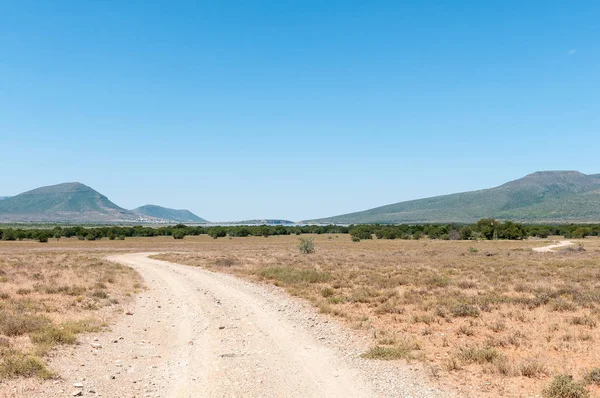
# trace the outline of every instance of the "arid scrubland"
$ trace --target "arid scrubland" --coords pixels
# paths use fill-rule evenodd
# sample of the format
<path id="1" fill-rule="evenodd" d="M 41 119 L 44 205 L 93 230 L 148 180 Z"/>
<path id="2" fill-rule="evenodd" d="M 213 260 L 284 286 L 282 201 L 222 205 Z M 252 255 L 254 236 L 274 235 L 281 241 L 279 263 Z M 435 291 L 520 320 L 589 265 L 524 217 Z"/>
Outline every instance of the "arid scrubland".
<path id="1" fill-rule="evenodd" d="M 553 398 L 568 390 L 585 397 L 586 391 L 598 395 L 600 356 L 597 346 L 600 338 L 600 239 L 587 239 L 554 253 L 534 253 L 531 248 L 550 244 L 548 240 L 511 242 L 507 241 L 476 242 L 380 240 L 353 242 L 345 235 L 314 236 L 315 253 L 303 255 L 298 248 L 299 237 L 245 238 L 202 241 L 195 252 L 159 255 L 161 259 L 208 268 L 282 286 L 291 294 L 308 300 L 322 312 L 341 319 L 353 327 L 373 335 L 373 348 L 364 354 L 366 358 L 407 360 L 421 365 L 432 377 L 454 385 L 477 396 L 535 396 L 543 393 Z"/>
<path id="2" fill-rule="evenodd" d="M 47 366 L 45 357 L 53 354 L 53 347 L 75 344 L 79 333 L 97 331 L 108 326 L 110 320 L 123 311 L 123 305 L 127 304 L 135 290 L 142 288 L 142 281 L 134 271 L 127 267 L 102 260 L 102 255 L 71 251 L 43 251 L 21 250 L 13 245 L 9 251 L 0 251 L 0 379 L 25 378 L 50 378 L 55 372 Z M 1 249 L 7 249 L 6 243 Z"/>
<path id="3" fill-rule="evenodd" d="M 600 239 L 594 238 L 574 241 L 575 245 L 550 253 L 535 253 L 532 248 L 551 244 L 551 240 L 502 241 L 369 240 L 353 243 L 348 235 L 314 235 L 314 253 L 303 253 L 299 250 L 300 236 L 230 238 L 190 237 L 180 240 L 169 238 L 135 238 L 118 241 L 101 240 L 92 242 L 63 239 L 45 244 L 34 242 L 0 242 L 0 292 L 2 296 L 0 318 L 2 353 L 1 378 L 35 375 L 48 378 L 52 371 L 44 366 L 43 358 L 53 345 L 72 343 L 77 332 L 103 327 L 117 311 L 121 314 L 130 294 L 144 284 L 132 270 L 101 260 L 108 254 L 118 252 L 164 252 L 157 258 L 233 274 L 262 283 L 272 283 L 309 302 L 323 312 L 372 337 L 372 349 L 363 354 L 367 359 L 408 361 L 427 372 L 432 379 L 478 397 L 517 396 L 579 397 L 600 395 L 600 352 L 597 348 L 600 338 Z"/>

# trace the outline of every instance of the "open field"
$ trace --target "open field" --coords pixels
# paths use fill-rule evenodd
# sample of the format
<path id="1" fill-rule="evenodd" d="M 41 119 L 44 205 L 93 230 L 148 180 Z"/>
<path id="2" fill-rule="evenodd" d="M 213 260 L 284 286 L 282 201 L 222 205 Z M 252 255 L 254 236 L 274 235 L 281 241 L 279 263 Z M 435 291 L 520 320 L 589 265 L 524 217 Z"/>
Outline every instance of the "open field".
<path id="1" fill-rule="evenodd" d="M 131 299 L 131 294 L 142 287 L 142 281 L 134 271 L 127 267 L 102 260 L 102 256 L 76 252 L 45 251 L 41 252 L 17 250 L 13 246 L 9 252 L 3 251 L 0 256 L 0 353 L 2 360 L 0 364 L 0 379 L 37 377 L 42 379 L 53 377 L 53 370 L 46 365 L 46 357 L 53 354 L 52 350 L 58 346 L 75 344 L 79 333 L 103 330 L 116 315 L 123 312 L 123 308 Z"/>
<path id="2" fill-rule="evenodd" d="M 301 255 L 297 248 L 298 237 L 214 240 L 203 243 L 201 252 L 163 255 L 158 257 L 181 263 L 200 266 L 282 286 L 291 294 L 309 300 L 323 312 L 342 319 L 354 328 L 367 331 L 373 336 L 373 349 L 364 355 L 369 358 L 408 360 L 424 364 L 434 378 L 440 378 L 478 396 L 534 396 L 541 393 L 555 375 L 566 373 L 580 380 L 592 369 L 600 365 L 600 352 L 595 348 L 600 340 L 600 240 L 588 239 L 581 242 L 583 250 L 576 245 L 556 253 L 534 253 L 531 248 L 548 244 L 552 241 L 503 241 L 479 242 L 373 240 L 351 243 L 347 236 L 314 236 L 316 253 Z M 589 385 L 589 389 L 598 394 L 597 386 Z"/>
<path id="3" fill-rule="evenodd" d="M 364 353 L 366 358 L 408 360 L 441 384 L 450 384 L 472 396 L 539 396 L 558 374 L 572 375 L 578 383 L 600 364 L 600 352 L 595 348 L 600 339 L 600 239 L 590 238 L 574 242 L 574 246 L 559 249 L 557 253 L 535 253 L 531 248 L 551 244 L 552 240 L 524 241 L 434 241 L 379 240 L 352 242 L 348 235 L 314 235 L 315 253 L 302 255 L 298 249 L 299 236 L 231 238 L 187 237 L 179 242 L 170 238 L 135 238 L 122 241 L 83 241 L 63 239 L 45 244 L 33 242 L 0 242 L 0 264 L 4 273 L 0 289 L 10 297 L 2 301 L 4 313 L 16 313 L 17 302 L 37 302 L 34 314 L 47 316 L 54 326 L 92 317 L 106 323 L 100 313 L 104 307 L 108 315 L 118 309 L 111 299 L 126 303 L 127 295 L 141 285 L 134 273 L 112 264 L 107 265 L 99 259 L 111 253 L 150 251 L 173 253 L 158 255 L 162 259 L 205 268 L 283 287 L 291 294 L 307 300 L 321 311 L 372 337 L 372 349 Z M 30 340 L 33 333 L 8 338 L 11 349 L 35 354 L 39 348 Z M 70 285 L 85 286 L 84 293 L 76 295 L 46 293 L 41 286 L 59 285 L 66 279 Z M 593 373 L 586 388 L 595 396 L 600 394 Z M 101 281 L 111 272 L 118 276 L 112 284 Z M 89 310 L 81 311 L 84 303 L 95 303 Z M 105 291 L 109 296 L 100 299 L 97 289 Z M 18 289 L 30 289 L 30 293 L 18 294 Z"/>

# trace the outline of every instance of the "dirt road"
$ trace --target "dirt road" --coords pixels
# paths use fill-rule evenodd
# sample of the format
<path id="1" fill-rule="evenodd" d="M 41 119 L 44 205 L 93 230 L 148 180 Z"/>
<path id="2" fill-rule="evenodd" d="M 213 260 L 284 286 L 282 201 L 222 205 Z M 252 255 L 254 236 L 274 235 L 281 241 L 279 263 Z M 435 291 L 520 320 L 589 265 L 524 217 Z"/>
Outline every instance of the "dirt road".
<path id="1" fill-rule="evenodd" d="M 568 246 L 573 245 L 573 242 L 565 240 L 564 240 L 551 245 L 545 246 L 543 247 L 533 248 L 534 251 L 542 253 L 545 252 L 552 252 L 556 251 L 554 249 Z"/>
<path id="2" fill-rule="evenodd" d="M 44 394 L 27 393 L 31 396 L 67 396 L 81 391 L 83 396 L 120 397 L 431 397 L 453 396 L 448 392 L 440 392 L 407 366 L 399 363 L 363 360 L 360 355 L 368 346 L 370 338 L 359 337 L 335 322 L 330 322 L 307 305 L 290 298 L 274 287 L 261 286 L 232 277 L 197 268 L 150 259 L 147 253 L 112 256 L 108 259 L 132 266 L 144 277 L 148 290 L 140 294 L 130 315 L 125 317 L 107 333 L 87 336 L 88 341 L 67 356 L 59 355 L 51 364 L 63 375 L 64 381 L 45 389 Z M 103 348 L 93 348 L 92 344 L 100 344 Z"/>

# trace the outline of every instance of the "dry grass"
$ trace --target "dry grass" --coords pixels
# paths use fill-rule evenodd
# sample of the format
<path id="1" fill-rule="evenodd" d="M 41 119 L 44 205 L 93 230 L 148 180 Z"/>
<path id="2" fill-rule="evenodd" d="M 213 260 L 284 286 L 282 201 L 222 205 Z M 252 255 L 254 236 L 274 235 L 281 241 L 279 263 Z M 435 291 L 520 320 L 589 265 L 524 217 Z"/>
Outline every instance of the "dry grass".
<path id="1" fill-rule="evenodd" d="M 128 297 L 140 284 L 140 277 L 129 268 L 102 260 L 100 255 L 88 255 L 75 252 L 46 252 L 18 251 L 13 247 L 0 253 L 0 343 L 0 378 L 30 377 L 49 378 L 54 374 L 47 367 L 43 359 L 55 346 L 75 344 L 79 333 L 100 330 L 115 313 L 121 310 L 120 304 L 129 301 Z"/>
<path id="2" fill-rule="evenodd" d="M 206 236 L 190 237 L 177 241 L 170 238 L 135 238 L 122 241 L 80 241 L 68 239 L 42 244 L 31 242 L 0 242 L 3 261 L 25 250 L 39 262 L 45 258 L 56 259 L 65 256 L 93 261 L 110 252 L 149 251 L 180 252 L 159 256 L 168 260 L 207 268 L 281 286 L 291 294 L 306 299 L 322 311 L 373 337 L 373 349 L 364 356 L 382 359 L 412 360 L 413 364 L 422 363 L 423 369 L 436 369 L 435 378 L 479 397 L 516 396 L 537 396 L 571 388 L 599 395 L 598 372 L 600 331 L 600 239 L 581 239 L 583 249 L 563 250 L 558 253 L 534 253 L 530 248 L 551 243 L 547 241 L 496 242 L 378 240 L 354 242 L 346 235 L 314 235 L 315 252 L 309 255 L 298 252 L 299 237 L 293 236 L 212 239 Z M 50 285 L 34 278 L 35 270 L 27 270 L 27 283 L 0 285 L 2 302 L 18 299 L 24 303 L 36 302 L 40 294 L 49 299 L 56 294 L 70 303 L 81 296 L 81 306 L 88 302 L 104 305 L 119 292 L 111 290 L 122 283 L 101 282 L 107 287 L 94 287 L 96 281 L 70 283 L 68 289 L 52 294 L 34 285 Z M 56 319 L 56 313 L 35 310 L 42 324 L 47 316 L 55 326 L 68 321 L 67 313 Z M 573 375 L 576 384 L 570 384 L 561 374 Z M 132 291 L 134 285 L 129 285 L 120 292 Z M 76 292 L 82 284 L 86 289 L 83 294 Z M 0 282 L 8 277 L 0 274 Z M 6 336 L 14 345 L 14 337 Z"/>
<path id="3" fill-rule="evenodd" d="M 538 395 L 549 385 L 555 375 L 565 373 L 581 378 L 600 361 L 600 352 L 595 348 L 600 339 L 600 239 L 582 240 L 584 249 L 564 250 L 558 253 L 535 253 L 530 248 L 550 243 L 546 241 L 526 241 L 518 242 L 386 241 L 380 240 L 353 242 L 347 235 L 313 236 L 316 252 L 308 256 L 297 253 L 298 237 L 242 238 L 211 241 L 196 237 L 199 252 L 159 255 L 162 259 L 209 268 L 275 284 L 285 288 L 290 294 L 307 299 L 323 312 L 340 318 L 353 327 L 374 333 L 373 347 L 364 357 L 382 359 L 419 359 L 427 366 L 436 366 L 436 377 L 483 397 Z M 235 265 L 221 268 L 214 260 L 225 255 L 235 259 Z M 382 332 L 395 338 L 381 338 Z"/>

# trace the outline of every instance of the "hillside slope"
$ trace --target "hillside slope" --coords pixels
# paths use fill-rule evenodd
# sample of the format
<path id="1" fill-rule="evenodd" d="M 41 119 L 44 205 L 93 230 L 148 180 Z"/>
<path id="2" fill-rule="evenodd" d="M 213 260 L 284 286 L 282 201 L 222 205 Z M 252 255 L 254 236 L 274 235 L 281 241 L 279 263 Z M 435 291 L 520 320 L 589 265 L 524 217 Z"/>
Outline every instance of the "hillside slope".
<path id="1" fill-rule="evenodd" d="M 588 175 L 575 171 L 545 171 L 534 173 L 494 188 L 434 197 L 397 203 L 359 212 L 309 221 L 321 223 L 419 223 L 452 222 L 463 223 L 474 222 L 482 218 L 489 217 L 526 222 L 600 222 L 600 174 Z"/>
<path id="2" fill-rule="evenodd" d="M 0 221 L 26 222 L 124 222 L 139 221 L 141 217 L 137 214 L 122 208 L 113 203 L 104 195 L 81 183 L 73 182 L 38 188 L 0 201 Z"/>
<path id="3" fill-rule="evenodd" d="M 172 221 L 183 222 L 188 222 L 203 223 L 208 221 L 196 215 L 188 210 L 180 210 L 167 208 L 155 205 L 145 205 L 132 210 L 132 211 L 143 215 Z"/>

